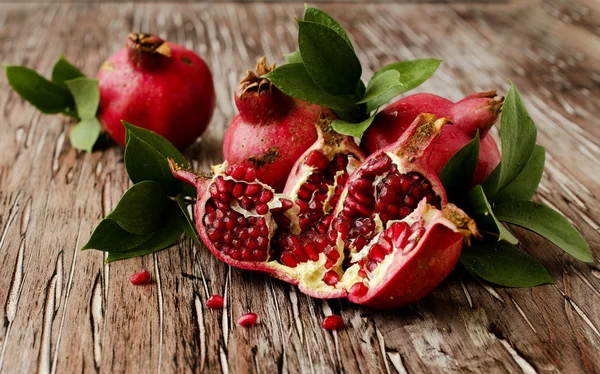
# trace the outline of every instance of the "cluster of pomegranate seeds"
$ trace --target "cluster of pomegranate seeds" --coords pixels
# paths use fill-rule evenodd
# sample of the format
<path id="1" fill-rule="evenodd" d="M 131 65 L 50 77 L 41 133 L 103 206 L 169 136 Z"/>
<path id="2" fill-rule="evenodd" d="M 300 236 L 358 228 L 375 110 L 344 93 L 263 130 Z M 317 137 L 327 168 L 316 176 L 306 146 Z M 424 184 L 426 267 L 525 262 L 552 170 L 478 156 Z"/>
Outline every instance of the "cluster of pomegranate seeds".
<path id="1" fill-rule="evenodd" d="M 130 276 L 130 282 L 134 285 L 146 285 L 151 283 L 151 275 L 149 271 L 145 270 L 134 274 Z"/>
<path id="2" fill-rule="evenodd" d="M 344 322 L 341 316 L 335 315 L 330 315 L 325 318 L 322 323 L 322 328 L 326 330 L 338 330 L 344 328 Z"/>
<path id="3" fill-rule="evenodd" d="M 207 307 L 213 309 L 218 309 L 223 307 L 224 303 L 224 299 L 222 296 L 218 295 L 211 295 L 207 301 Z"/>
<path id="4" fill-rule="evenodd" d="M 274 197 L 273 192 L 264 188 L 261 184 L 255 183 L 255 173 L 253 168 L 247 168 L 240 165 L 232 165 L 226 169 L 226 174 L 234 179 L 226 179 L 221 176 L 217 177 L 214 183 L 208 188 L 212 198 L 207 201 L 205 214 L 203 218 L 207 235 L 215 247 L 236 260 L 251 261 L 266 261 L 269 256 L 269 231 L 266 220 L 263 216 L 269 212 L 268 204 Z M 231 207 L 236 204 L 253 215 L 248 217 L 236 211 Z"/>
<path id="5" fill-rule="evenodd" d="M 245 314 L 238 319 L 237 324 L 240 326 L 247 327 L 255 325 L 257 323 L 258 317 L 256 313 L 250 312 L 252 313 L 249 313 Z"/>
<path id="6" fill-rule="evenodd" d="M 301 186 L 298 190 L 296 204 L 300 209 L 298 215 L 300 229 L 303 233 L 308 230 L 334 208 L 349 176 L 347 169 L 349 156 L 344 154 L 336 154 L 331 161 L 324 153 L 318 150 L 313 150 L 306 156 L 305 164 L 313 168 L 313 172 Z M 334 193 L 329 198 L 330 188 L 334 186 Z"/>

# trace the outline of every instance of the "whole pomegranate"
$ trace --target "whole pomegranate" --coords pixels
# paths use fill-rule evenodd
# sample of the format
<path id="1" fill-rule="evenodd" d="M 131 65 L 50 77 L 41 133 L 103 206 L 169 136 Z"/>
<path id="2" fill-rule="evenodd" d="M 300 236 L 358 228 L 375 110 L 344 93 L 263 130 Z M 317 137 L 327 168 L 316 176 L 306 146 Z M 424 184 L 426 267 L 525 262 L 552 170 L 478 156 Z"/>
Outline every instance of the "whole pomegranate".
<path id="1" fill-rule="evenodd" d="M 100 93 L 100 101 L 97 115 L 102 125 L 111 137 L 121 145 L 125 146 L 125 129 L 121 122 L 123 120 L 152 131 L 164 137 L 179 149 L 184 149 L 193 143 L 204 131 L 210 122 L 215 106 L 215 95 L 211 73 L 204 61 L 194 53 L 177 44 L 165 41 L 154 35 L 138 33 L 129 33 L 126 45 L 102 65 L 97 75 Z"/>
<path id="2" fill-rule="evenodd" d="M 472 140 L 479 129 L 480 139 L 480 151 L 478 163 L 473 180 L 473 185 L 482 183 L 491 173 L 500 161 L 501 157 L 497 144 L 489 133 L 489 129 L 494 125 L 502 108 L 503 98 L 495 99 L 496 94 L 495 90 L 470 95 L 455 103 L 436 95 L 425 93 L 416 94 L 405 97 L 391 104 L 379 113 L 369 128 L 365 133 L 361 144 L 368 153 L 372 153 L 396 141 L 400 135 L 404 133 L 418 114 L 423 113 L 429 113 L 449 118 L 454 122 L 454 126 L 445 127 L 429 158 L 429 163 L 436 174 L 441 173 L 442 169 L 454 154 Z"/>
<path id="3" fill-rule="evenodd" d="M 259 181 L 269 185 L 277 192 L 282 191 L 294 163 L 317 139 L 317 132 L 314 125 L 322 115 L 333 118 L 335 114 L 323 107 L 292 98 L 284 94 L 261 76 L 271 71 L 275 66 L 266 66 L 266 57 L 262 57 L 256 67 L 256 73 L 248 71 L 245 77 L 238 85 L 235 91 L 235 102 L 239 112 L 227 129 L 224 137 L 223 146 L 224 159 L 231 164 L 238 164 L 253 168 Z"/>
<path id="4" fill-rule="evenodd" d="M 350 138 L 336 133 L 330 127 L 330 119 L 324 116 L 317 122 L 318 140 L 296 161 L 282 194 L 275 193 L 272 187 L 258 181 L 253 168 L 245 165 L 214 165 L 211 177 L 202 176 L 169 161 L 173 175 L 197 187 L 198 195 L 195 213 L 198 233 L 209 250 L 222 261 L 238 268 L 261 271 L 298 286 L 302 292 L 317 298 L 333 298 L 346 297 L 353 302 L 377 308 L 393 308 L 413 302 L 424 296 L 441 282 L 455 266 L 461 251 L 464 237 L 478 234 L 473 222 L 464 212 L 447 202 L 445 193 L 438 178 L 425 161 L 425 156 L 430 150 L 447 119 L 437 119 L 434 115 L 420 114 L 396 143 L 376 152 L 364 161 L 362 152 Z"/>

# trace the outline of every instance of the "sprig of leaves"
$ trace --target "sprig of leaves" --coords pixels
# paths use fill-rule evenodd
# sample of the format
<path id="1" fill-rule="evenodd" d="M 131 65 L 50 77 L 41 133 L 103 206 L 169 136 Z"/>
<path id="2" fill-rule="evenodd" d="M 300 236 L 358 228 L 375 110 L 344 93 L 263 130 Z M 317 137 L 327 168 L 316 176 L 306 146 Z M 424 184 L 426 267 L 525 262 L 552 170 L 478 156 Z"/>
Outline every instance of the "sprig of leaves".
<path id="1" fill-rule="evenodd" d="M 487 234 L 485 242 L 474 242 L 473 247 L 464 249 L 460 259 L 461 264 L 472 273 L 490 282 L 504 286 L 517 287 L 528 287 L 551 282 L 549 275 L 542 265 L 523 251 L 517 248 L 518 240 L 506 227 L 506 223 L 517 225 L 542 236 L 576 258 L 586 262 L 594 262 L 589 246 L 573 225 L 559 213 L 540 203 L 530 201 L 533 197 L 541 180 L 545 159 L 545 149 L 535 143 L 537 130 L 527 111 L 523 101 L 516 87 L 512 84 L 503 105 L 500 132 L 502 155 L 502 160 L 491 175 L 481 184 L 468 189 L 477 165 L 479 153 L 479 135 L 452 157 L 442 171 L 440 178 L 448 192 L 449 200 L 458 204 L 475 219 L 480 230 Z"/>
<path id="2" fill-rule="evenodd" d="M 339 119 L 332 122 L 333 129 L 339 133 L 352 136 L 360 139 L 372 122 L 378 109 L 398 95 L 417 87 L 433 75 L 442 61 L 434 59 L 423 59 L 393 63 L 383 67 L 374 74 L 366 87 L 361 79 L 362 68 L 348 35 L 334 18 L 317 8 L 306 6 L 303 20 L 298 20 L 298 50 L 286 56 L 289 63 L 278 67 L 264 76 L 284 93 L 295 98 L 326 107 L 334 111 Z"/>
<path id="3" fill-rule="evenodd" d="M 97 80 L 87 79 L 82 72 L 61 55 L 54 66 L 51 75 L 51 81 L 45 78 L 33 70 L 23 66 L 5 66 L 5 72 L 10 86 L 25 100 L 29 102 L 42 112 L 48 114 L 55 114 L 60 113 L 79 119 L 79 123 L 70 130 L 70 141 L 74 148 L 90 152 L 99 136 L 101 128 L 96 116 L 100 97 Z"/>
<path id="4" fill-rule="evenodd" d="M 172 158 L 180 165 L 187 165 L 187 161 L 179 151 L 165 139 L 154 133 L 123 121 L 126 131 L 125 165 L 129 176 L 134 185 L 124 194 L 113 211 L 104 218 L 96 228 L 82 250 L 93 249 L 108 252 L 107 262 L 141 256 L 159 251 L 172 246 L 184 232 L 198 243 L 198 236 L 192 220 L 188 215 L 186 197 L 196 197 L 196 192 L 191 186 L 182 183 L 171 174 L 168 164 L 167 158 Z"/>

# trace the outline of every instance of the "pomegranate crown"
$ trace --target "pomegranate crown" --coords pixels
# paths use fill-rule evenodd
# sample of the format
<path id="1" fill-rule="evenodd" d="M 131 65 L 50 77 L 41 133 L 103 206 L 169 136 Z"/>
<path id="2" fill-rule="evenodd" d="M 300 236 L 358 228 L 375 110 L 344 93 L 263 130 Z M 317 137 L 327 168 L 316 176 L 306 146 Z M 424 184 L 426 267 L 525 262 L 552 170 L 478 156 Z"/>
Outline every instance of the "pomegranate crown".
<path id="1" fill-rule="evenodd" d="M 255 72 L 248 70 L 245 76 L 238 84 L 238 90 L 240 90 L 242 96 L 248 91 L 256 91 L 259 95 L 262 90 L 272 90 L 272 83 L 268 80 L 266 78 L 262 78 L 262 76 L 267 74 L 275 69 L 276 65 L 272 64 L 268 67 L 266 60 L 266 56 L 262 56 L 258 62 L 255 69 L 257 71 Z"/>
<path id="2" fill-rule="evenodd" d="M 172 56 L 171 49 L 166 41 L 155 35 L 140 33 L 129 33 L 126 41 L 126 45 L 130 57 L 134 63 L 139 65 L 148 62 L 148 56 L 163 56 L 169 58 Z"/>

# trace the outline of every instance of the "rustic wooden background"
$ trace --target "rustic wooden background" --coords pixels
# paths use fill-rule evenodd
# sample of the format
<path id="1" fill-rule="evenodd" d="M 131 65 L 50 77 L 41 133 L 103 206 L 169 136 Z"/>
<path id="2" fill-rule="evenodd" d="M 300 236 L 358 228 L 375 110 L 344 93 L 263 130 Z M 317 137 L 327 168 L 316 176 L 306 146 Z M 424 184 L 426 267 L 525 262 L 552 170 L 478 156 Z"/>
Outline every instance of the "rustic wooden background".
<path id="1" fill-rule="evenodd" d="M 79 251 L 100 219 L 110 211 L 129 185 L 120 147 L 110 144 L 90 154 L 78 153 L 68 142 L 69 121 L 62 117 L 42 115 L 11 92 L 3 75 L 0 79 L 0 303 L 3 309 L 0 331 L 0 371 L 8 373 L 135 372 L 296 372 L 397 373 L 448 372 L 600 373 L 600 176 L 600 4 L 595 0 L 546 0 L 488 4 L 320 5 L 341 21 L 355 43 L 367 77 L 379 66 L 402 58 L 435 57 L 445 60 L 437 75 L 418 89 L 457 99 L 474 91 L 495 88 L 506 94 L 510 78 L 519 88 L 538 127 L 538 140 L 548 151 L 546 170 L 537 198 L 564 213 L 582 231 L 597 258 L 594 265 L 581 264 L 544 240 L 515 228 L 524 246 L 550 270 L 556 284 L 529 289 L 506 289 L 485 284 L 457 269 L 435 292 L 416 304 L 398 311 L 378 312 L 337 300 L 312 300 L 285 283 L 261 275 L 230 268 L 187 239 L 157 254 L 104 266 L 102 252 Z M 0 61 L 9 64 L 25 64 L 47 74 L 60 52 L 92 76 L 104 59 L 120 48 L 128 30 L 152 31 L 198 52 L 211 65 L 216 83 L 218 107 L 206 136 L 186 153 L 201 170 L 221 161 L 221 138 L 230 119 L 236 114 L 232 98 L 233 87 L 262 54 L 277 62 L 294 47 L 297 28 L 291 16 L 301 16 L 302 4 L 286 5 L 252 4 L 82 4 L 9 4 L 0 5 Z M 320 329 L 321 320 L 330 313 L 340 313 L 349 327 L 334 334 Z M 129 284 L 128 276 L 142 269 L 151 270 L 154 284 L 138 288 Z M 238 316 L 250 310 L 260 315 L 260 324 L 248 329 L 235 326 Z M 204 308 L 208 294 L 224 294 L 227 305 L 223 311 Z"/>

